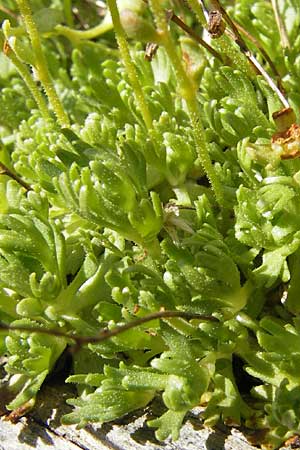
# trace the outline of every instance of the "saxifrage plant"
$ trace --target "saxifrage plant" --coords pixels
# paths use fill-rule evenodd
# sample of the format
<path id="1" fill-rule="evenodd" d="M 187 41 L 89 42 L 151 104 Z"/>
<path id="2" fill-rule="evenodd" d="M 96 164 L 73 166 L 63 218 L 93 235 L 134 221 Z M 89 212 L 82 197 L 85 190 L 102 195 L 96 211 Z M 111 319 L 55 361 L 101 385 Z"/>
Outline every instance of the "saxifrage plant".
<path id="1" fill-rule="evenodd" d="M 1 354 L 5 356 L 6 377 L 1 387 L 11 399 L 7 406 L 15 416 L 33 407 L 38 391 L 64 351 L 74 345 L 72 373 L 66 381 L 78 384 L 78 398 L 68 400 L 75 410 L 62 418 L 64 423 L 84 426 L 91 422 L 108 422 L 150 403 L 159 394 L 166 408 L 162 416 L 150 421 L 158 439 L 177 438 L 186 413 L 197 405 L 206 406 L 202 416 L 206 425 L 212 426 L 218 422 L 264 431 L 261 447 L 273 450 L 290 437 L 300 433 L 300 283 L 300 131 L 299 127 L 300 85 L 300 4 L 294 0 L 261 1 L 125 0 L 101 2 L 42 0 L 5 0 L 1 2 L 0 114 L 0 302 Z M 240 380 L 248 373 L 247 386 Z"/>

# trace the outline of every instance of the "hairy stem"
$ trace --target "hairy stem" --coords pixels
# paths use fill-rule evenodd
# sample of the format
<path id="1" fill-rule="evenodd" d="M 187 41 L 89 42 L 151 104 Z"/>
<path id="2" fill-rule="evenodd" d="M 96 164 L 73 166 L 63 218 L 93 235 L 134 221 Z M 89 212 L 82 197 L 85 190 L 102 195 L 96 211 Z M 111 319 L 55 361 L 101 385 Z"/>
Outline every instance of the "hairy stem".
<path id="1" fill-rule="evenodd" d="M 223 206 L 223 194 L 221 185 L 215 171 L 209 155 L 208 147 L 206 141 L 198 104 L 197 99 L 197 92 L 196 87 L 189 78 L 179 57 L 168 28 L 168 23 L 164 9 L 163 9 L 159 0 L 150 0 L 151 8 L 157 24 L 157 31 L 169 57 L 173 65 L 175 74 L 178 81 L 180 92 L 187 105 L 194 133 L 195 144 L 200 161 L 209 179 L 217 201 L 220 206 Z"/>
<path id="2" fill-rule="evenodd" d="M 201 25 L 206 26 L 206 22 L 207 22 L 202 8 L 198 0 L 187 0 L 187 4 L 188 4 L 191 10 L 193 10 L 197 17 Z"/>
<path id="3" fill-rule="evenodd" d="M 7 42 L 5 42 L 3 50 L 5 55 L 10 59 L 19 73 L 33 97 L 43 117 L 47 119 L 51 117 L 50 116 L 48 108 L 44 98 L 42 94 L 39 90 L 31 75 L 31 74 L 26 65 L 20 61 L 11 48 Z"/>
<path id="4" fill-rule="evenodd" d="M 138 77 L 136 69 L 134 63 L 132 62 L 125 32 L 122 26 L 116 0 L 107 0 L 111 15 L 118 44 L 123 62 L 125 66 L 131 85 L 135 94 L 137 104 L 139 108 L 146 126 L 148 130 L 152 129 L 152 119 L 150 111 L 147 105 L 146 99 L 140 83 Z"/>
<path id="5" fill-rule="evenodd" d="M 52 82 L 45 57 L 42 48 L 39 34 L 35 23 L 33 19 L 31 9 L 28 0 L 16 0 L 20 11 L 28 34 L 30 39 L 35 58 L 36 64 L 35 68 L 38 76 L 43 86 L 47 96 L 60 125 L 64 127 L 69 127 L 70 125 L 69 119 L 63 107 Z"/>
<path id="6" fill-rule="evenodd" d="M 265 60 L 269 65 L 273 73 L 277 80 L 278 86 L 279 87 L 281 92 L 284 94 L 282 83 L 281 76 L 275 65 L 270 57 L 259 41 L 258 39 L 257 39 L 248 31 L 238 23 L 234 21 L 233 21 L 237 29 L 249 40 L 254 44 Z"/>

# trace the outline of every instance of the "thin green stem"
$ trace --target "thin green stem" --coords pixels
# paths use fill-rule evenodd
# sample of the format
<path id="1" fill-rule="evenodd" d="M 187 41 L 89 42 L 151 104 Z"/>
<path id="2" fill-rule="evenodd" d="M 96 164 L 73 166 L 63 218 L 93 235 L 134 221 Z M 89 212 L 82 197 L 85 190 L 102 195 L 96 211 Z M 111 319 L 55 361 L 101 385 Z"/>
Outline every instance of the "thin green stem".
<path id="1" fill-rule="evenodd" d="M 193 10 L 197 17 L 199 21 L 202 26 L 206 27 L 207 23 L 204 13 L 200 4 L 198 0 L 187 0 L 187 2 L 190 8 Z"/>
<path id="2" fill-rule="evenodd" d="M 16 68 L 27 87 L 31 93 L 40 111 L 44 118 L 48 119 L 51 117 L 45 100 L 42 94 L 39 90 L 31 75 L 30 71 L 26 65 L 20 61 L 11 48 L 6 42 L 4 48 L 4 54 L 9 58 Z"/>
<path id="3" fill-rule="evenodd" d="M 59 25 L 55 26 L 55 31 L 59 34 L 64 36 L 70 40 L 73 41 L 88 40 L 93 39 L 113 29 L 113 24 L 109 22 L 103 22 L 98 25 L 88 30 L 76 30 L 65 26 Z"/>
<path id="4" fill-rule="evenodd" d="M 138 78 L 136 68 L 131 58 L 129 48 L 127 41 L 125 32 L 122 26 L 116 0 L 107 0 L 111 15 L 118 44 L 123 61 L 132 87 L 135 94 L 137 104 L 139 108 L 146 126 L 150 131 L 152 128 L 152 117 L 149 108 L 148 108 L 145 96 Z"/>
<path id="5" fill-rule="evenodd" d="M 32 14 L 28 0 L 16 0 L 20 11 L 28 34 L 30 39 L 35 58 L 36 64 L 35 68 L 38 76 L 43 86 L 47 96 L 60 125 L 64 127 L 69 127 L 70 125 L 69 119 L 65 111 L 57 94 L 50 76 L 47 64 L 47 62 L 42 49 L 40 38 L 36 25 L 33 19 Z"/>
<path id="6" fill-rule="evenodd" d="M 239 32 L 240 32 L 250 41 L 254 44 L 265 60 L 269 65 L 271 69 L 277 80 L 277 83 L 278 87 L 282 93 L 283 94 L 285 94 L 282 82 L 281 76 L 274 63 L 266 51 L 261 44 L 259 40 L 254 37 L 251 33 L 239 24 L 237 22 L 233 21 L 235 25 Z"/>
<path id="7" fill-rule="evenodd" d="M 65 20 L 69 28 L 74 26 L 74 22 L 72 12 L 72 0 L 63 0 L 64 12 Z"/>
<path id="8" fill-rule="evenodd" d="M 217 201 L 220 206 L 224 205 L 222 188 L 219 180 L 216 174 L 210 158 L 206 141 L 198 104 L 197 99 L 197 89 L 188 76 L 185 70 L 181 60 L 178 55 L 177 50 L 169 31 L 166 14 L 159 0 L 150 0 L 150 5 L 157 24 L 157 31 L 169 57 L 173 65 L 175 74 L 178 81 L 180 92 L 187 105 L 194 133 L 195 144 L 200 161 L 210 181 Z"/>

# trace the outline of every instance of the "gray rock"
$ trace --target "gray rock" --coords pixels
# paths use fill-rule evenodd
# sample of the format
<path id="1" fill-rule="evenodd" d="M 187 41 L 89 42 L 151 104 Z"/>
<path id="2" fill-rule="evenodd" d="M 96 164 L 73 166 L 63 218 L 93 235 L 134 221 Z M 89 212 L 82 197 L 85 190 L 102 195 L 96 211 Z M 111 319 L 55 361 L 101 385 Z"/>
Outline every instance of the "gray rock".
<path id="1" fill-rule="evenodd" d="M 257 450 L 257 447 L 251 446 L 239 430 L 225 428 L 213 430 L 204 428 L 199 417 L 200 409 L 195 409 L 188 417 L 181 431 L 180 437 L 176 442 L 168 441 L 164 443 L 160 443 L 155 439 L 153 431 L 145 425 L 147 412 L 141 412 L 102 426 L 90 425 L 78 431 L 75 426 L 69 426 L 61 425 L 60 420 L 61 416 L 71 410 L 65 401 L 74 394 L 72 387 L 55 383 L 44 386 L 39 395 L 34 409 L 25 417 L 21 418 L 17 424 L 0 419 L 0 450 L 47 450 L 51 448 L 59 450 L 164 450 Z"/>

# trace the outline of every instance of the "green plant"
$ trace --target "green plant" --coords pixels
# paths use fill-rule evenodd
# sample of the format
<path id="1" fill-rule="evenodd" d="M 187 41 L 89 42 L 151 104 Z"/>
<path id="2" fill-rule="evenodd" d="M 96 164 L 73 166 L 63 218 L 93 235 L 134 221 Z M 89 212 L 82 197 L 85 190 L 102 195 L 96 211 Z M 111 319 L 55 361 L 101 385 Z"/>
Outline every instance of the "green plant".
<path id="1" fill-rule="evenodd" d="M 1 385 L 13 398 L 6 407 L 15 413 L 33 407 L 38 390 L 66 348 L 76 344 L 71 375 L 65 381 L 78 384 L 78 398 L 68 400 L 75 409 L 61 420 L 83 426 L 92 421 L 103 423 L 147 405 L 158 394 L 166 407 L 163 415 L 149 422 L 158 439 L 177 438 L 186 413 L 196 405 L 207 405 L 203 414 L 205 424 L 212 426 L 219 422 L 266 431 L 261 448 L 274 449 L 291 436 L 300 433 L 299 386 L 300 305 L 298 292 L 300 263 L 300 143 L 299 118 L 300 40 L 298 35 L 300 8 L 297 1 L 210 1 L 206 6 L 215 11 L 208 25 L 199 1 L 108 0 L 100 25 L 96 3 L 76 2 L 90 28 L 84 31 L 72 11 L 70 1 L 42 0 L 3 0 L 0 12 L 2 24 L 0 66 L 0 305 L 1 353 L 6 359 L 7 380 Z M 252 379 L 246 396 L 238 378 L 246 371 Z M 210 29 L 210 42 L 202 41 L 203 29 Z M 151 40 L 152 49 L 145 59 L 145 44 Z M 243 368 L 237 373 L 236 360 L 242 360 Z"/>

